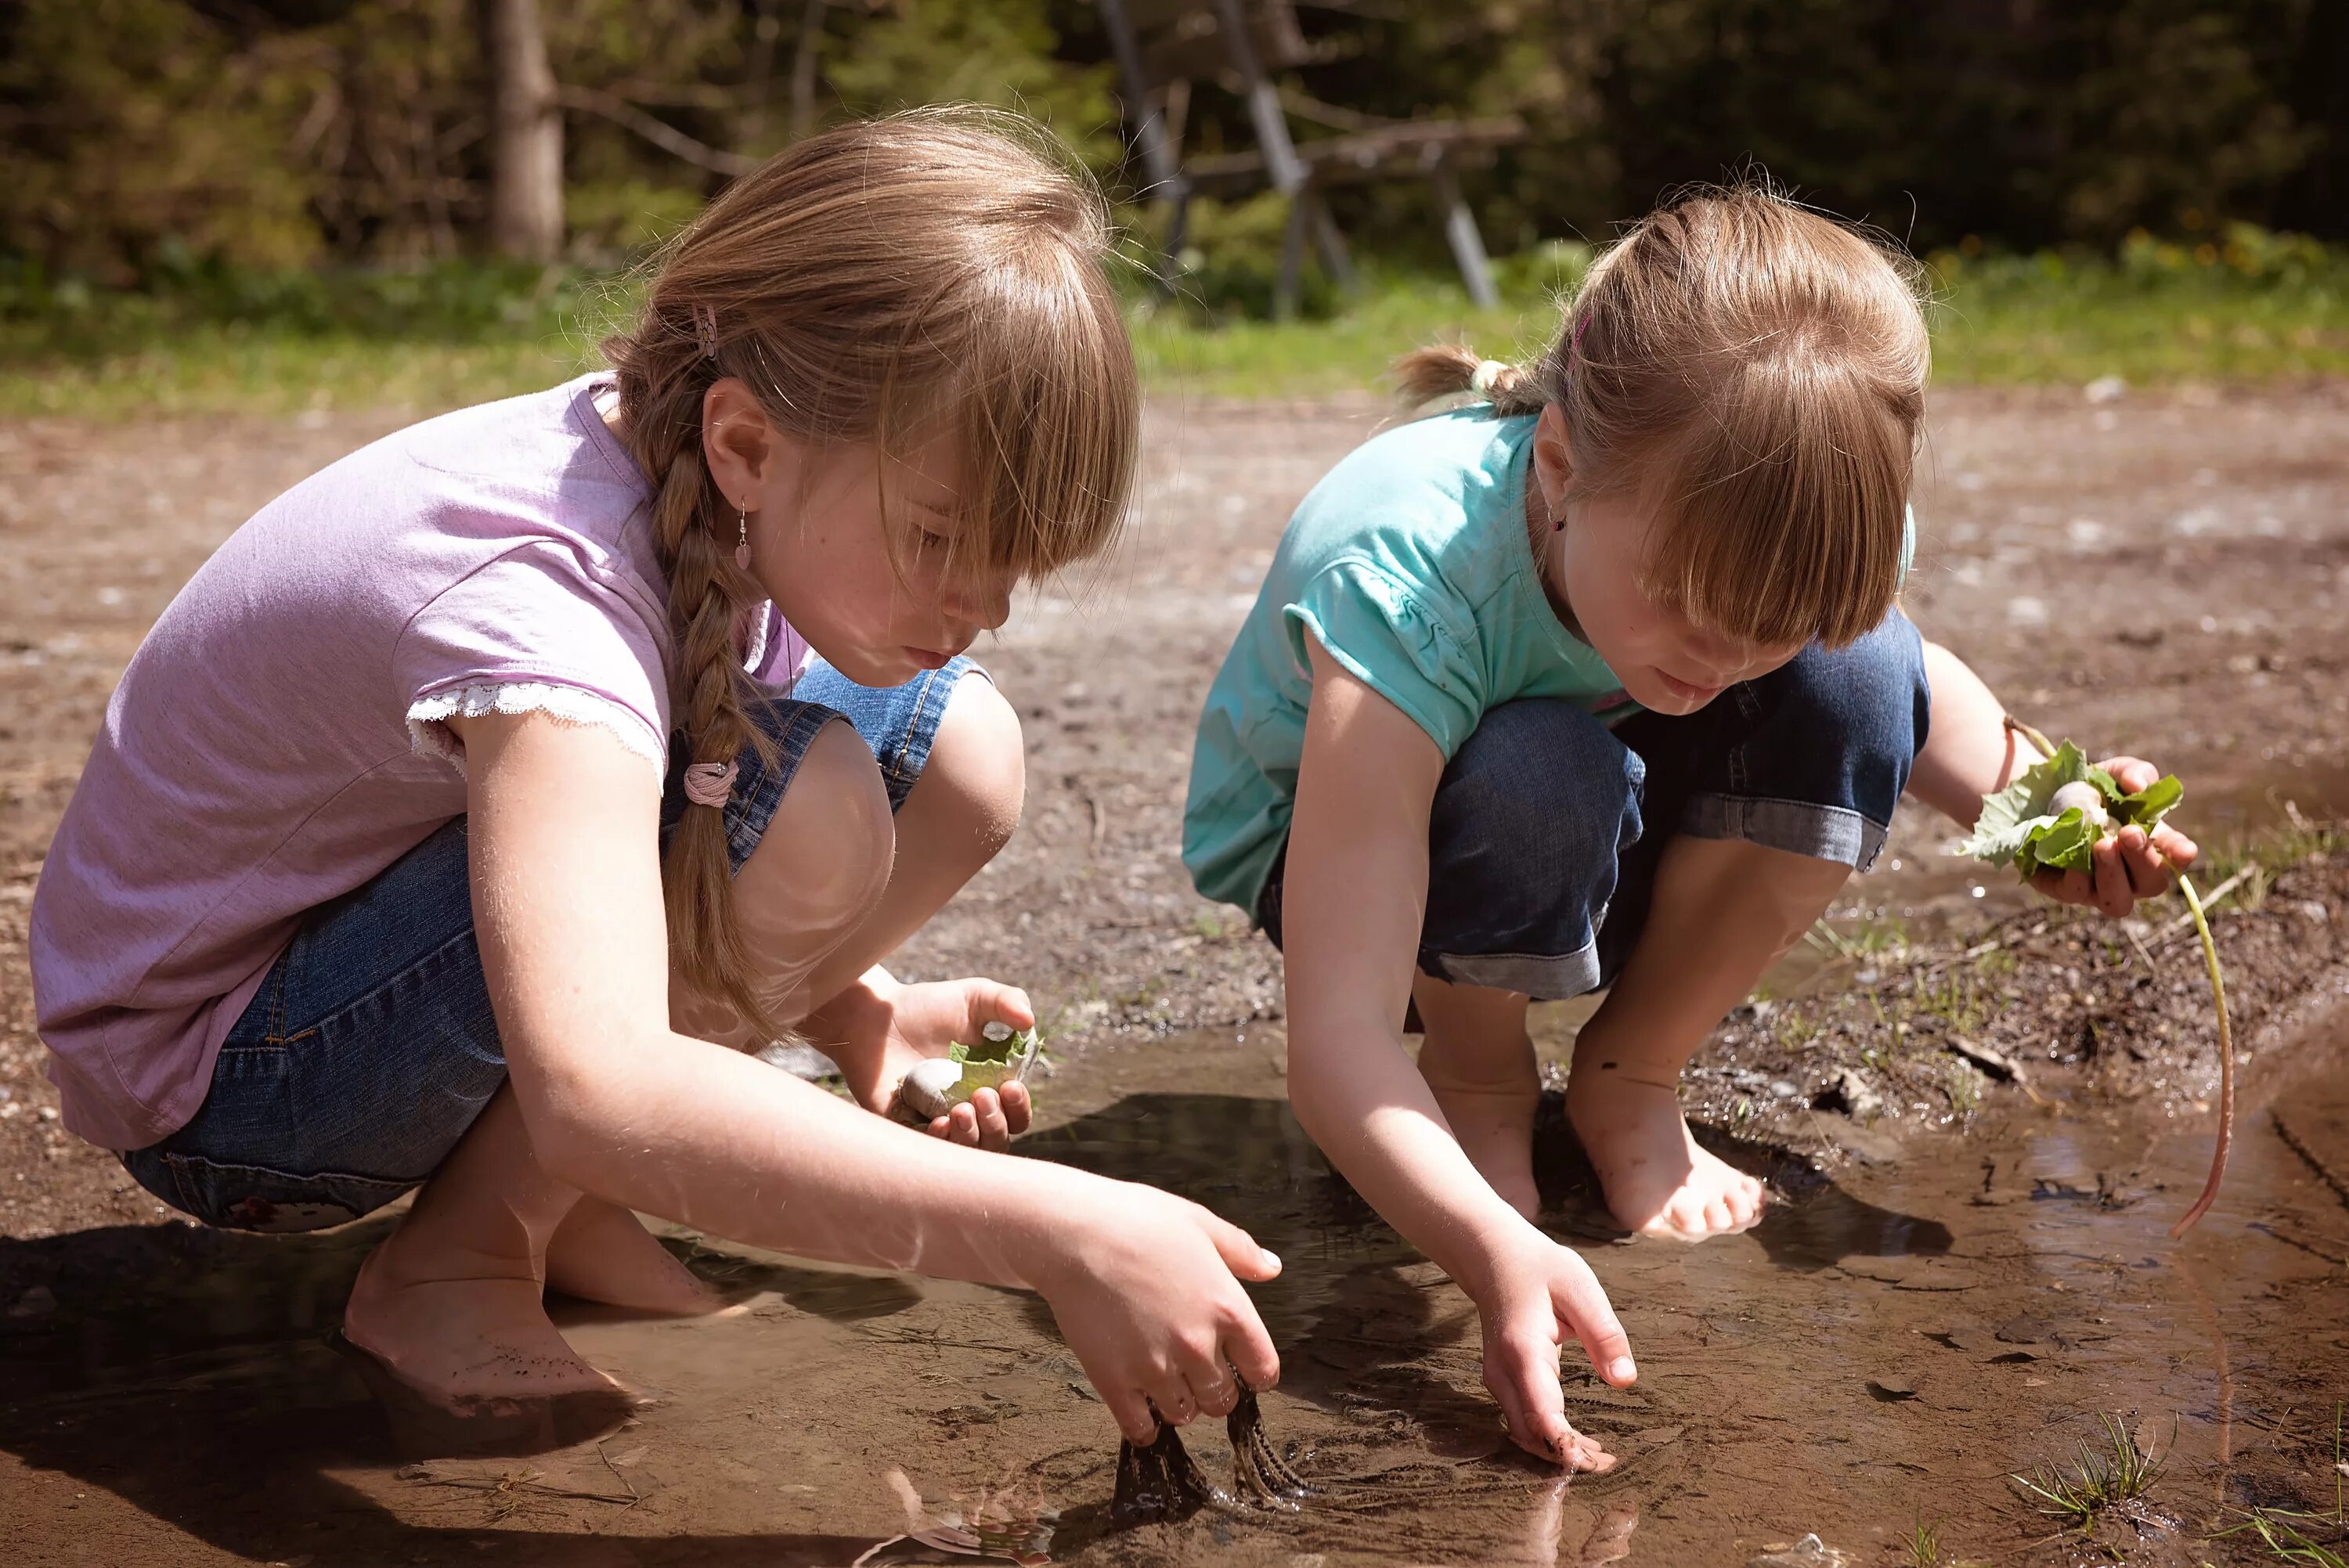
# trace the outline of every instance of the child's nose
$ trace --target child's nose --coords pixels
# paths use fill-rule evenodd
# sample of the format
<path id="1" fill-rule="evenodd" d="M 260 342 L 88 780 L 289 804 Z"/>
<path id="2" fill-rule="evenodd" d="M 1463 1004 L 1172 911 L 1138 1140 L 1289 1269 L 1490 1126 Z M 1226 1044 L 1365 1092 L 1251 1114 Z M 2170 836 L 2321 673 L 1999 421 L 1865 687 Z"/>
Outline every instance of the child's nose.
<path id="1" fill-rule="evenodd" d="M 983 630 L 995 631 L 1007 623 L 1009 615 L 1012 583 L 1008 577 L 958 586 L 948 597 L 947 608 L 956 618 L 972 623 Z"/>

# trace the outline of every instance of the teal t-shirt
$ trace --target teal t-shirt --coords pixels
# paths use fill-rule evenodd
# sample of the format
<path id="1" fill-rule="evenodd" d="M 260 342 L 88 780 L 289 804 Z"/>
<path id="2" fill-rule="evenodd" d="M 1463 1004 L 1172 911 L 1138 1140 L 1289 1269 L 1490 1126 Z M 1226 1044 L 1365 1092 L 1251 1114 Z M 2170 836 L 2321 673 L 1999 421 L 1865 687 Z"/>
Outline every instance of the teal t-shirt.
<path id="1" fill-rule="evenodd" d="M 1307 635 L 1424 729 L 1449 761 L 1491 707 L 1524 697 L 1566 697 L 1599 711 L 1624 705 L 1621 683 L 1595 651 L 1565 630 L 1546 597 L 1525 526 L 1525 487 L 1537 417 L 1496 418 L 1486 405 L 1415 421 L 1376 437 L 1345 458 L 1306 496 L 1287 530 L 1259 595 L 1210 690 L 1197 736 L 1185 818 L 1184 859 L 1201 894 L 1252 910 L 1288 830 L 1311 686 Z"/>

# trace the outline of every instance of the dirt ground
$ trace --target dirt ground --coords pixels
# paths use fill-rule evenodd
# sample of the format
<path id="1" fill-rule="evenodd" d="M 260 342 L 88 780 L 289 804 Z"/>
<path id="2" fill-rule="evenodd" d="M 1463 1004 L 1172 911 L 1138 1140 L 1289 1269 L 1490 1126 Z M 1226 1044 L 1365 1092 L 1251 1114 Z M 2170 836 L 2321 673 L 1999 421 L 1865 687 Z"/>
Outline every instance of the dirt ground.
<path id="1" fill-rule="evenodd" d="M 2127 1273 L 2199 1181 L 2215 1075 L 2192 942 L 2152 922 L 2118 934 L 2046 914 L 1944 855 L 1950 825 L 1905 809 L 1880 871 L 1855 883 L 1837 926 L 1848 949 L 1731 1020 L 1692 1075 L 1691 1109 L 1772 1171 L 1815 1214 L 1903 1215 L 1940 1246 L 1821 1244 L 1801 1261 L 1842 1281 L 1831 1319 L 1780 1299 L 1764 1369 L 1796 1372 L 1802 1334 L 1848 1333 L 1856 1291 L 1883 1330 L 1941 1344 L 1951 1389 L 2047 1342 L 2008 1342 L 1984 1306 L 1909 1324 L 1920 1255 L 1946 1271 L 1954 1205 L 2001 1257 L 2046 1256 L 2053 1217 L 2129 1212 L 2129 1234 L 2088 1247 L 2115 1303 L 2151 1301 Z M 1941 394 L 1917 500 L 1924 537 L 1909 611 L 2044 730 L 2151 757 L 2189 783 L 2178 822 L 2208 841 L 2349 812 L 2349 386 L 2249 392 L 2191 389 L 2092 405 L 2076 390 Z M 1384 411 L 1360 405 L 1154 407 L 1143 505 L 1127 549 L 1081 593 L 1035 596 L 984 657 L 1024 717 L 1030 749 L 1028 813 L 1007 853 L 900 957 L 901 974 L 990 973 L 1029 985 L 1049 1019 L 1065 1081 L 1054 1134 L 1135 1175 L 1116 1130 L 1143 1113 L 1221 1130 L 1199 1141 L 1232 1160 L 1267 1140 L 1296 1171 L 1311 1163 L 1280 1128 L 1278 958 L 1237 911 L 1197 899 L 1176 858 L 1190 732 L 1200 699 L 1296 498 Z M 362 1234 L 258 1264 L 249 1243 L 193 1233 L 55 1123 L 24 965 L 25 919 L 41 856 L 115 679 L 143 630 L 210 549 L 274 491 L 398 421 L 336 418 L 293 424 L 0 425 L 0 1306 L 20 1328 L 0 1369 L 12 1380 L 54 1357 L 82 1367 L 27 1384 L 66 1425 L 114 1419 L 84 1388 L 168 1376 L 191 1407 L 150 1434 L 183 1439 L 245 1372 L 143 1309 L 72 1311 L 77 1292 L 154 1298 L 253 1318 L 231 1341 L 326 1325 Z M 513 1520 L 620 1507 L 547 1496 L 637 1484 L 606 1461 L 596 1479 L 514 1483 L 511 1470 L 408 1478 L 464 1518 L 346 1553 L 228 1518 L 268 1502 L 250 1491 L 200 1504 L 147 1456 L 127 1474 L 78 1439 L 32 1442 L 5 1419 L 0 1516 L 47 1521 L 17 1551 L 30 1562 L 477 1561 Z M 1526 1508 L 1527 1475 L 1426 1483 L 1446 1500 L 1410 1551 L 1441 1559 L 1599 1561 L 1647 1506 L 1640 1542 L 1706 1542 L 1690 1563 L 1793 1537 L 1745 1531 L 1736 1488 L 1694 1505 L 1685 1430 L 1734 1390 L 1733 1356 L 1642 1415 L 1614 1429 L 1679 1480 Z M 1329 1365 L 1273 1415 L 1312 1441 L 1326 1475 L 1378 1470 L 1389 1501 L 1422 1484 L 1395 1465 L 1498 1464 L 1460 1435 L 1475 1424 L 1474 1330 L 1456 1294 L 1412 1314 L 1451 1314 L 1433 1366 L 1360 1354 L 1396 1327 L 1325 1281 L 1332 1300 L 1282 1307 Z M 2245 1259 L 2239 1236 L 2200 1274 L 2289 1375 L 2258 1398 L 2269 1443 L 2308 1445 L 2313 1405 L 2349 1394 L 2341 1221 L 2272 1130 L 2244 1131 L 2258 1186 L 2231 1223 L 2290 1231 L 2307 1278 Z M 2253 908 L 2221 921 L 2243 1048 L 2279 1105 L 2307 1098 L 2292 1063 L 2339 1083 L 2338 1026 L 2349 859 L 2337 853 L 2237 891 Z M 998 1431 L 934 1348 L 978 1295 L 790 1270 L 759 1276 L 826 1334 L 862 1321 L 859 1292 L 880 1291 L 931 1345 L 892 1398 L 968 1449 L 962 1484 L 988 1480 L 975 1454 L 1062 1449 L 1080 1392 Z M 781 1450 L 712 1460 L 827 1491 L 853 1470 L 858 1501 L 814 1533 L 763 1537 L 764 1554 L 654 1549 L 679 1525 L 632 1511 L 625 1554 L 591 1554 L 567 1523 L 516 1561 L 844 1562 L 899 1510 L 871 1477 L 914 1457 L 820 1456 L 799 1439 Z M 1895 1440 L 1883 1412 L 1935 1403 L 1936 1391 L 1878 1384 L 1819 1408 L 1908 1481 L 1882 1496 L 1871 1552 L 1940 1493 L 1949 1460 L 2011 1430 L 2005 1408 Z M 2148 1413 L 2188 1402 L 2174 1324 L 2146 1342 L 2064 1357 L 2063 1386 L 2032 1406 L 2050 1424 L 2138 1398 Z M 1337 1278 L 1371 1278 L 1367 1301 L 1437 1289 L 1303 1177 L 1264 1222 L 1330 1237 Z M 1632 1249 L 1607 1279 L 1618 1295 L 1659 1270 L 1704 1296 L 1702 1345 L 1741 1344 L 1736 1262 L 1711 1279 Z M 381 1474 L 296 1508 L 424 1521 Z M 1370 1549 L 1342 1530 L 1315 1539 L 1251 1536 L 1236 1560 L 1295 1562 Z M 2187 1464 L 2227 1480 L 2230 1425 L 2196 1408 Z M 2317 1095 L 2309 1139 L 2334 1172 L 2349 1167 L 2349 1112 Z M 1193 1528 L 1174 1544 L 1120 1548 L 1119 1560 L 1210 1561 L 1227 1549 Z M 1093 1446 L 1027 1480 L 1080 1493 L 1102 1480 Z M 1226 1208 L 1250 1200 L 1177 1158 L 1164 1178 Z M 990 1344 L 1030 1371 L 1056 1354 L 1033 1324 Z M 846 1341 L 823 1340 L 817 1385 L 854 1399 Z M 1788 1456 L 1765 1444 L 1727 1461 L 1764 1487 Z M 2022 1069 L 2023 1085 L 1944 1049 L 1958 1036 Z M 1968 1461 L 1975 1480 L 2034 1461 L 2018 1442 Z M 2041 1123 L 2025 1096 L 2112 1112 Z M 1778 1386 L 1753 1429 L 1808 1418 Z M 1575 1014 L 1553 1009 L 1539 1030 L 1547 1055 L 1561 1054 Z M 270 1375 L 311 1387 L 326 1374 L 303 1354 Z M 1568 1230 L 1603 1235 L 1587 1203 L 1566 1192 Z M 241 1308 L 233 1284 L 248 1264 L 266 1279 Z M 1857 1545 L 1862 1509 L 1826 1510 Z M 1973 1254 L 2002 1291 L 2023 1283 Z"/>

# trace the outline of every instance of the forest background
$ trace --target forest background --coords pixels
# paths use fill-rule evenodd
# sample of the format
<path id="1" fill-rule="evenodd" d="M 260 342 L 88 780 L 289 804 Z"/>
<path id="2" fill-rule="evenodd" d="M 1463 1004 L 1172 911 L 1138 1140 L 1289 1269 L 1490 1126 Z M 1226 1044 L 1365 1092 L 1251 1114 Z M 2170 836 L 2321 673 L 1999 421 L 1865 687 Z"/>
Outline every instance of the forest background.
<path id="1" fill-rule="evenodd" d="M 1268 322 L 1281 216 L 1273 199 L 1199 206 L 1169 307 L 1145 285 L 1152 214 L 1122 127 L 1108 42 L 1092 0 L 19 0 L 0 9 L 0 412 L 463 401 L 589 355 L 597 323 L 626 304 L 626 269 L 746 164 L 836 119 L 922 102 L 981 101 L 1025 109 L 1099 174 L 1132 225 L 1136 329 L 1151 373 L 1214 392 L 1309 392 L 1361 383 L 1402 343 L 1464 326 L 1503 338 L 1540 335 L 1545 292 L 1568 282 L 1617 226 L 1678 184 L 1758 166 L 1812 201 L 1876 225 L 1930 261 L 1950 379 L 2246 378 L 2349 370 L 2349 5 L 2319 0 L 1314 0 L 1298 6 L 1312 57 L 1281 82 L 1300 139 L 1396 119 L 1516 116 L 1526 133 L 1462 179 L 1498 264 L 1506 309 L 1478 316 L 1450 277 L 1440 222 L 1423 181 L 1341 186 L 1332 205 L 1366 265 L 1354 291 L 1309 279 L 1303 323 Z M 1185 115 L 1189 151 L 1253 146 L 1236 80 L 1201 83 Z M 512 138 L 534 126 L 541 180 L 517 181 Z"/>

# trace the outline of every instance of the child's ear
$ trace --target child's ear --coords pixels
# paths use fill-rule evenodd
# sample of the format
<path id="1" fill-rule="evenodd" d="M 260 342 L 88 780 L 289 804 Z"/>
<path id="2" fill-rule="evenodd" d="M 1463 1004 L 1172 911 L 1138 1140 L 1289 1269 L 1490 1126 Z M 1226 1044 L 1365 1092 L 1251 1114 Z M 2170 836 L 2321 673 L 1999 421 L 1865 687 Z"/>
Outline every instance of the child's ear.
<path id="1" fill-rule="evenodd" d="M 705 462 L 719 490 L 738 511 L 758 511 L 780 454 L 778 434 L 749 387 L 737 377 L 720 377 L 705 394 L 702 414 L 702 441 Z"/>
<path id="2" fill-rule="evenodd" d="M 1533 467 L 1541 501 L 1552 521 L 1562 515 L 1573 471 L 1573 456 L 1571 443 L 1562 409 L 1555 402 L 1543 407 L 1534 436 Z"/>

